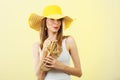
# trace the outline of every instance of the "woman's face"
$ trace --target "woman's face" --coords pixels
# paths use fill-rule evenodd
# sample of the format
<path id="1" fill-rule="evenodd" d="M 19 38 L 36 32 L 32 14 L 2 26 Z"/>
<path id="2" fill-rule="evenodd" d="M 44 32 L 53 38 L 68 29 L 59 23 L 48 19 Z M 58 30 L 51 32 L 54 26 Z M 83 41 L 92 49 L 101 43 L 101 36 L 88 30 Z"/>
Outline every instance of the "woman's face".
<path id="1" fill-rule="evenodd" d="M 48 31 L 54 32 L 58 32 L 58 31 L 60 28 L 62 21 L 62 19 L 55 19 L 47 18 L 46 20 L 46 24 Z"/>

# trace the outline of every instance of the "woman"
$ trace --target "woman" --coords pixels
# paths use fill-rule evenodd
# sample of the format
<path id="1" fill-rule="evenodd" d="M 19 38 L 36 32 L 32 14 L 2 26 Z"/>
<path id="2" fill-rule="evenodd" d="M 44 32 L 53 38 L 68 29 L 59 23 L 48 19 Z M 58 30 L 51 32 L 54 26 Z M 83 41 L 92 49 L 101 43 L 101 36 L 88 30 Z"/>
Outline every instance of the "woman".
<path id="1" fill-rule="evenodd" d="M 70 36 L 63 36 L 63 27 L 64 29 L 68 28 L 73 20 L 73 19 L 67 16 L 62 15 L 62 12 L 60 7 L 56 5 L 50 5 L 44 8 L 42 16 L 40 16 L 36 14 L 33 13 L 29 18 L 29 24 L 31 28 L 35 30 L 40 31 L 40 43 L 35 43 L 33 46 L 33 56 L 35 68 L 35 72 L 37 76 L 38 80 L 70 80 L 70 75 L 72 75 L 80 77 L 82 75 L 80 61 L 76 44 L 74 39 Z M 44 54 L 43 52 L 50 42 L 51 42 L 54 41 L 62 48 L 62 52 L 60 52 L 58 58 L 53 58 L 55 57 L 49 56 L 45 57 L 44 59 L 42 58 Z M 44 71 L 40 69 L 40 68 L 42 61 L 46 64 L 44 66 L 49 69 L 48 71 Z M 70 57 L 71 57 L 74 64 L 74 67 L 70 67 L 69 63 L 70 61 Z"/>

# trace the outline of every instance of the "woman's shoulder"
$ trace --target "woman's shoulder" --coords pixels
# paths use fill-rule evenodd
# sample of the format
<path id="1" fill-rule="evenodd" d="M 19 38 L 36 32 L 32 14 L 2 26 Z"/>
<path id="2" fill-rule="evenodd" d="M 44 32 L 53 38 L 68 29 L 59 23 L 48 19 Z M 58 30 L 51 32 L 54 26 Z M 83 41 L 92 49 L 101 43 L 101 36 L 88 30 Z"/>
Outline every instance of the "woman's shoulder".
<path id="1" fill-rule="evenodd" d="M 33 51 L 38 51 L 40 46 L 40 43 L 38 42 L 36 42 L 32 45 Z"/>
<path id="2" fill-rule="evenodd" d="M 63 39 L 67 40 L 65 41 L 69 43 L 74 42 L 74 38 L 70 35 L 66 36 L 63 36 Z"/>
<path id="3" fill-rule="evenodd" d="M 66 44 L 69 48 L 73 46 L 74 44 L 75 46 L 75 41 L 73 37 L 71 36 L 67 36 L 63 39 L 65 39 Z"/>
<path id="4" fill-rule="evenodd" d="M 39 42 L 35 42 L 32 46 L 32 50 L 33 58 L 36 59 L 38 58 L 39 54 L 39 49 L 40 51 L 39 46 Z"/>
<path id="5" fill-rule="evenodd" d="M 35 47 L 39 47 L 40 43 L 39 42 L 35 42 L 35 44 L 34 42 L 32 46 Z"/>

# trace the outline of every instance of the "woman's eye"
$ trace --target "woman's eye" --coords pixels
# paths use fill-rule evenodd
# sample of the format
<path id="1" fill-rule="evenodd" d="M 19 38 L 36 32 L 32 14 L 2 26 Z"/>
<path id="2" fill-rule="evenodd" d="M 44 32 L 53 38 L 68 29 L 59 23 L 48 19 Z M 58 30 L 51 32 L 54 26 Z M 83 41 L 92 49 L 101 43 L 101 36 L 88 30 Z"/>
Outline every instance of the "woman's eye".
<path id="1" fill-rule="evenodd" d="M 49 20 L 53 20 L 55 19 L 51 19 Z"/>
<path id="2" fill-rule="evenodd" d="M 61 18 L 59 19 L 58 20 L 58 21 L 62 21 L 64 19 Z"/>

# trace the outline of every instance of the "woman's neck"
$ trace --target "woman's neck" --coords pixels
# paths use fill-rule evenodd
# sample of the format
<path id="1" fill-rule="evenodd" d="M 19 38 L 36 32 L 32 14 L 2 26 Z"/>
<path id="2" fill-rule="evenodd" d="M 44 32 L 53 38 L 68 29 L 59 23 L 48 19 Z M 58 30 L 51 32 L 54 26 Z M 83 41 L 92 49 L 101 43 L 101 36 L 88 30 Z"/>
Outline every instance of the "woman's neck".
<path id="1" fill-rule="evenodd" d="M 53 41 L 57 39 L 57 33 L 49 33 L 48 36 L 49 39 Z"/>

